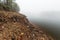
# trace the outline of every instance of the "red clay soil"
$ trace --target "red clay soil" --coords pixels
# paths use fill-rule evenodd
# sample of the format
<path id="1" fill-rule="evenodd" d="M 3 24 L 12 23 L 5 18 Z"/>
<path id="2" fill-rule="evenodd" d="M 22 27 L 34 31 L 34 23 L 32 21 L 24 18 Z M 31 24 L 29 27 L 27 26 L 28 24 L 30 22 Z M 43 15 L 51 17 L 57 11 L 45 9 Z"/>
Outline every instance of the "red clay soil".
<path id="1" fill-rule="evenodd" d="M 42 29 L 41 31 L 41 28 L 36 26 L 36 27 L 30 23 L 26 17 L 26 16 L 16 12 L 10 12 L 4 11 L 0 11 L 0 40 L 54 40 L 51 36 L 46 34 Z"/>

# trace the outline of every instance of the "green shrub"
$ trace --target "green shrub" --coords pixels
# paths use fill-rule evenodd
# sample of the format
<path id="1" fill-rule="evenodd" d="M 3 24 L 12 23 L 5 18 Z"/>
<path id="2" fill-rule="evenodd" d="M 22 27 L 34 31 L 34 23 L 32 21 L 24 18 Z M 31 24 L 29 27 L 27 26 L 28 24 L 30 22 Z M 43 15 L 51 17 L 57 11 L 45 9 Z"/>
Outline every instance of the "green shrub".
<path id="1" fill-rule="evenodd" d="M 14 2 L 13 1 L 15 0 L 6 0 L 6 3 L 5 1 L 1 2 L 0 0 L 0 10 L 10 11 L 14 11 L 18 12 L 19 10 L 19 9 L 18 5 Z"/>

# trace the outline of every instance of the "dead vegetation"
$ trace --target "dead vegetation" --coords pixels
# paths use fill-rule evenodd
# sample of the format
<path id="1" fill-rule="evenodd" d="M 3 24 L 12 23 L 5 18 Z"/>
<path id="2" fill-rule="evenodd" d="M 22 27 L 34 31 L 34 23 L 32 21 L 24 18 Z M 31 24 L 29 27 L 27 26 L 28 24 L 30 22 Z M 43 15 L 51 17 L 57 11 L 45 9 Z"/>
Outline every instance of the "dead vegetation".
<path id="1" fill-rule="evenodd" d="M 42 31 L 40 27 L 36 27 L 30 23 L 26 17 L 26 16 L 23 15 L 15 12 L 5 11 L 0 11 L 0 40 L 54 40 L 52 37 L 43 32 L 43 29 Z"/>

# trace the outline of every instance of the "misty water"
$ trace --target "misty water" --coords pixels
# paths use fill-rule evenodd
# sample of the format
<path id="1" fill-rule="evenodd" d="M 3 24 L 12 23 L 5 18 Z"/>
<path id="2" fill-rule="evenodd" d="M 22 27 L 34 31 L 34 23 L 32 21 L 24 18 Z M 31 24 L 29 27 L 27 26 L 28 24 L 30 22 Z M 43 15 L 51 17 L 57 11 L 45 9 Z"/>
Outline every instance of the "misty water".
<path id="1" fill-rule="evenodd" d="M 43 12 L 32 15 L 30 14 L 25 14 L 29 20 L 33 23 L 38 25 L 44 29 L 50 34 L 54 37 L 57 39 L 55 40 L 60 40 L 60 12 L 55 12 L 57 11 L 53 12 L 55 11 L 49 11 L 47 12 Z"/>

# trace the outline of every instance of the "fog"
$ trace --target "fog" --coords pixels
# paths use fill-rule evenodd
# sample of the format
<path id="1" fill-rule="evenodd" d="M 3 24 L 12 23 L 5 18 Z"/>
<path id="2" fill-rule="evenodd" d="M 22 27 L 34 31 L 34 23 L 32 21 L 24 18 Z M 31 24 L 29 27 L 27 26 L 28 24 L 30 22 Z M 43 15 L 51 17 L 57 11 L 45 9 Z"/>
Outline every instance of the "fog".
<path id="1" fill-rule="evenodd" d="M 52 33 L 50 34 L 52 34 L 58 39 L 56 40 L 60 40 L 60 0 L 16 0 L 16 1 L 18 4 L 20 8 L 20 13 L 21 13 L 27 16 L 28 19 L 32 22 L 38 25 L 40 25 L 48 31 Z"/>

